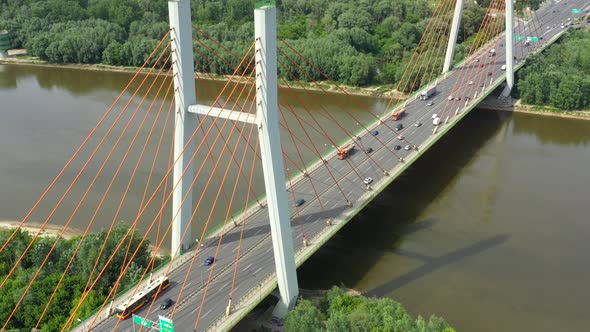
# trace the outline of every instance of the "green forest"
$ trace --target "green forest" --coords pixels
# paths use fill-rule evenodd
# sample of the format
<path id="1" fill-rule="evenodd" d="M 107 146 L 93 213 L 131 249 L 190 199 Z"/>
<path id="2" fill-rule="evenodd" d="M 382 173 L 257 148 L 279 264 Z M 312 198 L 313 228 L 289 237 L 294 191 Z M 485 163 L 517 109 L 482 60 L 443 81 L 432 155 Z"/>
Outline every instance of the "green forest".
<path id="1" fill-rule="evenodd" d="M 514 95 L 520 98 L 523 104 L 550 106 L 560 110 L 577 110 L 590 109 L 590 30 L 575 30 L 569 32 L 564 36 L 559 44 L 555 44 L 547 50 L 528 59 L 526 66 L 517 72 L 517 90 Z"/>
<path id="2" fill-rule="evenodd" d="M 292 45 L 315 64 L 330 78 L 341 83 L 358 86 L 396 83 L 400 78 L 413 51 L 420 39 L 438 1 L 424 0 L 277 0 L 279 18 L 278 35 Z M 0 0 L 0 30 L 9 30 L 13 48 L 26 48 L 30 55 L 54 63 L 104 64 L 122 66 L 140 66 L 168 30 L 167 2 L 150 0 Z M 193 0 L 191 6 L 193 22 L 197 28 L 237 55 L 243 55 L 252 42 L 254 32 L 253 21 L 254 0 Z M 195 42 L 196 71 L 230 75 L 239 60 L 203 36 L 197 34 L 204 43 Z M 458 41 L 473 38 L 484 17 L 489 0 L 466 3 Z M 283 66 L 279 66 L 282 75 L 290 80 L 315 81 L 326 79 L 316 72 L 307 77 L 293 64 L 283 58 Z M 299 58 L 296 64 L 304 69 L 310 66 Z M 283 45 L 283 52 L 295 57 L 293 52 Z M 457 61 L 462 57 L 462 45 L 458 49 Z M 223 59 L 211 56 L 211 51 L 220 54 Z M 455 0 L 441 0 L 453 4 Z M 448 15 L 453 10 L 449 6 Z"/>
<path id="3" fill-rule="evenodd" d="M 84 293 L 85 285 L 89 279 L 94 280 L 118 245 L 123 240 L 132 254 L 139 246 L 138 253 L 120 282 L 118 292 L 134 284 L 139 280 L 152 258 L 148 249 L 149 243 L 143 242 L 140 246 L 141 238 L 135 231 L 130 241 L 125 235 L 129 229 L 127 225 L 119 224 L 113 228 L 108 239 L 106 230 L 88 235 L 80 244 L 82 238 L 60 239 L 47 261 L 8 324 L 7 331 L 30 331 L 35 326 L 55 288 L 60 284 L 40 326 L 42 331 L 60 331 L 67 319 L 74 311 Z M 6 248 L 0 252 L 0 280 L 6 284 L 0 289 L 0 320 L 5 323 L 56 241 L 56 237 L 40 237 L 34 240 L 28 233 L 19 230 Z M 102 305 L 124 266 L 126 250 L 120 250 L 114 257 L 92 290 L 88 291 L 85 299 L 75 316 L 83 318 Z M 15 230 L 0 230 L 0 243 L 4 244 Z M 30 243 L 33 243 L 12 274 L 8 277 L 12 268 Z M 105 242 L 106 244 L 96 269 L 92 276 L 90 274 L 99 255 L 100 248 Z M 79 244 L 79 250 L 71 266 L 66 268 L 76 248 Z M 160 263 L 159 258 L 155 265 Z M 63 275 L 63 281 L 59 282 Z"/>
<path id="4" fill-rule="evenodd" d="M 443 319 L 433 315 L 427 320 L 419 316 L 415 321 L 401 304 L 389 298 L 369 298 L 351 295 L 340 288 L 332 287 L 320 301 L 300 300 L 294 310 L 289 313 L 284 321 L 285 331 L 294 332 L 331 332 L 350 331 L 354 332 L 373 331 L 412 332 L 452 332 L 456 331 Z"/>

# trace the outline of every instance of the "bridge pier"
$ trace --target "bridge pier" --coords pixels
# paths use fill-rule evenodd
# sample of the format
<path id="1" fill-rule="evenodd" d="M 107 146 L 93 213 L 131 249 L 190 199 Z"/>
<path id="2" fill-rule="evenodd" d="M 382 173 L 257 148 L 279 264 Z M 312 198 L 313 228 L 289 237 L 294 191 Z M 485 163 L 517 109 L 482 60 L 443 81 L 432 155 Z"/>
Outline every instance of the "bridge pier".
<path id="1" fill-rule="evenodd" d="M 454 13 L 453 20 L 446 52 L 445 60 L 443 68 L 443 74 L 449 71 L 452 65 L 458 34 L 461 17 L 463 8 L 464 0 L 457 0 L 456 3 Z"/>
<path id="2" fill-rule="evenodd" d="M 192 196 L 191 185 L 194 175 L 192 163 L 188 163 L 194 152 L 194 143 L 187 144 L 196 125 L 195 117 L 188 113 L 188 106 L 196 103 L 196 98 L 194 72 L 194 61 L 192 39 L 192 28 L 190 4 L 190 0 L 172 0 L 168 2 L 171 33 L 170 33 L 175 92 L 175 116 L 174 153 L 173 157 L 175 161 L 173 173 L 173 183 L 176 187 L 173 192 L 172 225 L 172 242 L 171 251 L 173 257 L 179 255 L 184 250 L 188 249 L 191 236 L 191 229 L 190 222 L 192 211 Z M 185 204 L 182 204 L 184 198 Z"/>
<path id="3" fill-rule="evenodd" d="M 503 98 L 509 96 L 514 85 L 514 19 L 514 15 L 513 0 L 507 0 L 505 8 L 506 12 L 505 16 L 506 22 L 505 38 L 506 62 L 506 86 L 502 93 Z"/>

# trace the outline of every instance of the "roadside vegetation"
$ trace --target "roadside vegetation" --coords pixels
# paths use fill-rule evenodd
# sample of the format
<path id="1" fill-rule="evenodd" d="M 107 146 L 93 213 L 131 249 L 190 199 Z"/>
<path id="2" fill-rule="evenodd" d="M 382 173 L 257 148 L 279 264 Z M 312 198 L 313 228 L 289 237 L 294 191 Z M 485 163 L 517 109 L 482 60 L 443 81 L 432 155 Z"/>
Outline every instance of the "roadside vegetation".
<path id="1" fill-rule="evenodd" d="M 294 310 L 289 313 L 285 320 L 285 331 L 294 332 L 316 332 L 321 331 L 330 332 L 351 331 L 355 332 L 368 331 L 437 332 L 454 332 L 455 330 L 443 319 L 434 315 L 427 319 L 420 317 L 414 320 L 401 304 L 389 298 L 368 298 L 347 293 L 341 288 L 334 287 L 325 294 L 324 298 L 316 303 L 309 300 L 300 300 Z"/>
<path id="2" fill-rule="evenodd" d="M 414 49 L 420 40 L 437 2 L 428 0 L 278 0 L 279 18 L 279 35 L 315 64 L 332 79 L 348 85 L 361 86 L 380 84 L 394 84 L 399 81 Z M 0 0 L 0 30 L 6 29 L 10 32 L 12 48 L 26 48 L 31 55 L 52 63 L 103 64 L 121 66 L 140 66 L 168 30 L 167 2 L 148 0 Z M 192 0 L 192 18 L 196 27 L 236 54 L 243 55 L 252 42 L 254 0 Z M 206 47 L 195 41 L 197 71 L 226 75 L 232 73 L 239 60 L 197 32 Z M 459 33 L 459 41 L 468 47 L 484 17 L 489 0 L 467 3 Z M 316 70 L 311 78 L 303 74 L 297 65 L 305 69 L 310 66 L 281 43 L 282 49 L 297 61 L 296 66 L 282 56 L 285 67 L 279 66 L 279 70 L 290 80 L 315 81 L 324 80 Z M 457 59 L 461 59 L 464 46 L 459 44 Z M 212 52 L 220 54 L 223 59 L 210 56 Z M 447 11 L 450 23 L 452 8 Z M 441 0 L 455 4 L 455 0 Z"/>
<path id="3" fill-rule="evenodd" d="M 105 230 L 86 236 L 70 268 L 66 269 L 75 249 L 81 241 L 81 237 L 60 240 L 16 311 L 7 326 L 7 331 L 31 331 L 35 326 L 62 275 L 67 271 L 40 325 L 41 331 L 59 331 L 78 304 L 83 293 L 88 280 L 94 281 L 119 243 L 125 241 L 125 249 L 129 246 L 129 254 L 139 247 L 138 253 L 120 283 L 117 292 L 138 282 L 151 258 L 146 241 L 140 245 L 141 238 L 135 231 L 129 245 L 129 237 L 124 238 L 129 226 L 123 224 L 119 224 L 114 227 L 107 241 Z M 6 321 L 39 268 L 43 263 L 55 241 L 56 237 L 41 237 L 34 240 L 30 234 L 19 230 L 0 255 L 0 282 L 6 282 L 0 289 L 0 322 Z M 83 318 L 101 305 L 117 279 L 126 260 L 125 250 L 119 250 L 81 306 L 75 317 Z M 14 230 L 0 230 L 0 244 L 5 243 Z M 8 277 L 12 268 L 32 241 L 31 247 L 12 274 Z M 91 274 L 101 247 L 106 242 L 106 246 L 95 271 Z M 159 258 L 155 264 L 160 264 Z"/>
<path id="4" fill-rule="evenodd" d="M 559 110 L 586 110 L 590 108 L 590 30 L 570 30 L 561 40 L 560 44 L 555 44 L 541 54 L 534 55 L 527 60 L 526 65 L 517 72 L 517 88 L 514 94 L 524 104 L 539 106 L 546 106 L 550 109 Z"/>

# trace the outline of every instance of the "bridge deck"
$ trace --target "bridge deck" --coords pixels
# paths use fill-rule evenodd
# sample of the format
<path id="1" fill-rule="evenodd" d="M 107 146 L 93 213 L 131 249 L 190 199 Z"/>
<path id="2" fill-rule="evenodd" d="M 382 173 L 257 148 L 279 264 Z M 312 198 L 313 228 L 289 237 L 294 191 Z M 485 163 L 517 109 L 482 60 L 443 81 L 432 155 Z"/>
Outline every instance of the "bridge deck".
<path id="1" fill-rule="evenodd" d="M 404 146 L 409 143 L 397 139 L 397 133 L 377 121 L 370 126 L 370 130 L 378 130 L 379 134 L 374 137 L 368 131 L 359 132 L 360 140 L 355 141 L 358 150 L 346 160 L 338 160 L 333 152 L 325 157 L 328 166 L 345 192 L 346 198 L 353 203 L 351 208 L 320 161 L 312 165 L 308 177 L 300 175 L 293 180 L 293 191 L 297 199 L 302 198 L 307 201 L 298 211 L 310 246 L 304 247 L 297 216 L 293 206 L 291 213 L 297 266 L 299 266 L 399 175 L 416 160 L 506 78 L 500 67 L 505 63 L 502 46 L 503 37 L 499 37 L 438 81 L 436 96 L 431 97 L 434 106 L 427 106 L 425 101 L 410 99 L 406 108 L 406 115 L 399 121 L 386 120 L 390 128 L 401 122 L 405 127 L 402 131 L 408 142 L 418 146 L 418 151 L 394 151 L 406 161 L 399 162 L 390 151 L 397 144 Z M 272 246 L 266 209 L 256 206 L 245 212 L 248 216 L 244 233 L 242 258 L 239 263 L 238 277 L 234 294 L 232 314 L 226 318 L 225 313 L 235 265 L 235 257 L 240 236 L 240 226 L 226 229 L 210 287 L 201 313 L 198 330 L 228 330 L 233 326 L 276 287 Z M 195 256 L 193 250 L 176 259 L 170 274 L 171 286 L 161 298 L 177 298 L 184 279 L 188 274 L 188 280 L 173 318 L 176 331 L 192 331 L 203 297 L 205 284 L 211 268 L 202 265 L 204 258 L 214 254 L 217 242 L 213 236 L 201 249 L 192 268 L 188 262 Z M 584 7 L 584 0 L 570 0 L 565 3 L 552 3 L 538 11 L 538 15 L 544 39 L 534 48 L 515 47 L 515 53 L 518 59 L 522 59 L 554 42 L 566 30 L 559 27 L 571 14 L 571 9 Z M 452 105 L 453 109 L 447 124 L 440 127 L 434 135 L 431 114 L 440 114 Z M 157 315 L 167 315 L 173 308 L 161 312 L 155 304 L 149 314 L 147 306 L 136 313 L 153 321 L 157 321 Z M 97 320 L 92 329 L 98 331 L 113 330 L 117 319 L 112 316 L 106 319 Z M 448 95 L 468 96 L 472 98 L 467 104 L 462 99 L 460 103 L 447 102 Z M 130 319 L 119 323 L 117 331 L 133 331 Z M 319 199 L 314 197 L 309 181 L 313 181 L 325 211 L 321 209 Z M 368 190 L 363 183 L 364 176 L 373 178 L 372 190 Z M 497 57 L 488 57 L 487 52 L 491 47 L 497 50 Z M 358 148 L 373 148 L 370 158 Z M 387 170 L 389 175 L 384 174 L 375 162 Z M 418 121 L 424 124 L 418 128 L 412 125 Z M 121 297 L 115 301 L 115 306 L 125 298 Z M 83 330 L 85 324 L 80 324 L 76 330 Z M 522 67 L 523 61 L 518 61 L 516 68 Z M 456 116 L 452 116 L 459 106 L 460 110 Z M 326 219 L 332 220 L 332 225 L 327 225 Z M 481 73 L 493 72 L 491 77 Z M 484 68 L 479 68 L 479 63 L 485 63 Z M 481 89 L 480 84 L 485 84 L 485 91 Z M 463 78 L 468 72 L 472 77 Z M 389 149 L 383 146 L 377 139 L 384 143 Z M 473 79 L 473 85 L 466 84 Z M 457 80 L 462 83 L 455 86 Z"/>

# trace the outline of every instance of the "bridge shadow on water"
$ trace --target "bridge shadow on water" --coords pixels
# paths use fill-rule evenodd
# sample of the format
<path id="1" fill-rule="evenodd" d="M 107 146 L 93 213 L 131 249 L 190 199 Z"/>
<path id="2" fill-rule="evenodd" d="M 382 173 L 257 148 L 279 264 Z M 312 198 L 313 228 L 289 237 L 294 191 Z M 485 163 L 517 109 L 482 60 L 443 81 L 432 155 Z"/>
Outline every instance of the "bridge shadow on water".
<path id="1" fill-rule="evenodd" d="M 474 239 L 475 243 L 452 251 L 439 257 L 426 255 L 399 248 L 400 242 L 410 235 L 430 229 L 439 221 L 436 217 L 420 220 L 419 217 L 437 196 L 458 180 L 462 170 L 470 164 L 481 149 L 500 132 L 500 128 L 511 118 L 511 113 L 474 110 L 467 116 L 399 177 L 305 263 L 298 270 L 300 287 L 308 289 L 324 289 L 336 285 L 352 287 L 362 280 L 375 264 L 384 256 L 393 254 L 417 260 L 423 265 L 390 281 L 366 291 L 370 296 L 383 296 L 444 266 L 478 254 L 506 242 L 509 237 L 503 234 L 480 240 Z"/>

